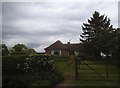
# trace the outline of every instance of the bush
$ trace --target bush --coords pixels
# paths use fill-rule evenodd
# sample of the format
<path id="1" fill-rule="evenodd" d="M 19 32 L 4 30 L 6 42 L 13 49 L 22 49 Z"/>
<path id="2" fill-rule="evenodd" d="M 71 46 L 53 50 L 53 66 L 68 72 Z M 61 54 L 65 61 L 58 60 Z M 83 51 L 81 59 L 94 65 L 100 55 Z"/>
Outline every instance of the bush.
<path id="1" fill-rule="evenodd" d="M 17 68 L 17 66 L 20 62 L 20 64 L 25 62 L 26 61 L 25 58 L 29 57 L 27 56 L 20 56 L 17 55 L 13 56 L 3 56 L 2 59 L 2 71 L 3 75 L 16 75 L 23 74 L 23 70 L 22 72 L 23 68 L 22 69 L 20 72 Z"/>
<path id="2" fill-rule="evenodd" d="M 47 80 L 40 80 L 31 84 L 31 88 L 36 87 L 40 86 L 38 87 L 42 88 L 40 87 L 45 88 L 52 87 L 51 81 Z"/>
<path id="3" fill-rule="evenodd" d="M 4 56 L 2 62 L 3 60 L 3 88 L 7 87 L 5 86 L 11 86 L 9 87 L 13 86 L 13 88 L 17 88 L 24 86 L 27 88 L 27 87 L 31 85 L 28 84 L 34 83 L 33 79 L 35 79 L 35 82 L 38 83 L 39 86 L 50 85 L 48 86 L 54 85 L 61 81 L 63 79 L 63 75 L 59 72 L 57 71 L 54 60 L 53 61 L 53 57 L 44 55 L 25 56 L 20 56 L 16 55 L 18 56 Z M 47 84 L 43 82 L 46 82 L 47 80 Z M 35 76 L 36 78 L 36 79 L 34 78 Z M 28 76 L 30 77 L 27 77 Z"/>
<path id="4" fill-rule="evenodd" d="M 3 74 L 6 75 L 11 75 L 9 74 L 16 75 L 29 73 L 33 72 L 31 73 L 37 72 L 35 71 L 42 73 L 40 72 L 46 71 L 51 72 L 55 71 L 56 68 L 55 65 L 54 61 L 51 57 L 47 56 L 5 56 L 2 61 L 3 63 Z"/>
<path id="5" fill-rule="evenodd" d="M 31 85 L 30 84 L 29 80 L 22 77 L 14 76 L 11 77 L 9 76 L 5 77 L 3 77 L 2 86 L 2 88 L 27 88 Z"/>
<path id="6" fill-rule="evenodd" d="M 61 82 L 64 78 L 64 76 L 62 75 L 63 74 L 58 71 L 56 71 L 53 75 L 49 76 L 52 77 L 51 80 L 52 84 L 55 85 Z"/>
<path id="7" fill-rule="evenodd" d="M 53 86 L 61 82 L 64 78 L 64 76 L 62 75 L 63 74 L 58 71 L 54 71 L 56 72 L 44 72 L 44 75 L 40 75 L 37 73 L 34 74 L 34 76 L 32 76 L 31 81 L 32 84 L 30 85 L 35 86 L 35 85 L 38 86 L 38 85 L 41 86 L 38 84 L 40 80 L 41 83 L 44 83 L 40 85 L 44 85 L 45 83 L 44 84 L 45 80 L 50 81 L 50 83 L 48 82 L 47 86 L 49 83 L 49 86 Z M 41 82 L 42 81 L 44 82 Z"/>

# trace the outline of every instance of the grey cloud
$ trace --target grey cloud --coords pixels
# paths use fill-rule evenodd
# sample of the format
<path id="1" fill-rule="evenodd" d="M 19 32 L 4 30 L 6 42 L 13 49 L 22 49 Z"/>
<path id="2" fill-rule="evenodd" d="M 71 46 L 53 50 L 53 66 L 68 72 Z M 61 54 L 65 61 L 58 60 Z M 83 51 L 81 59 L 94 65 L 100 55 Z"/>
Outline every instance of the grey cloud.
<path id="1" fill-rule="evenodd" d="M 120 27 L 120 2 L 119 0 L 118 7 L 118 27 Z"/>
<path id="2" fill-rule="evenodd" d="M 11 46 L 17 43 L 24 43 L 30 47 L 35 49 L 38 51 L 44 51 L 44 48 L 48 46 L 50 44 L 54 42 L 59 39 L 65 43 L 70 40 L 73 40 L 70 42 L 79 42 L 79 36 L 82 32 L 81 27 L 82 23 L 87 21 L 87 20 L 92 14 L 95 10 L 105 13 L 110 12 L 106 10 L 111 7 L 108 6 L 115 6 L 111 3 L 97 3 L 85 3 L 80 2 L 80 3 L 77 2 L 73 3 L 65 2 L 58 3 L 60 2 L 41 2 L 37 3 L 35 2 L 3 2 L 2 9 L 2 16 L 3 42 L 10 46 Z M 116 17 L 112 17 L 113 23 L 116 23 Z M 106 9 L 103 11 L 103 8 L 107 8 Z M 110 13 L 111 17 L 114 13 L 112 14 Z"/>

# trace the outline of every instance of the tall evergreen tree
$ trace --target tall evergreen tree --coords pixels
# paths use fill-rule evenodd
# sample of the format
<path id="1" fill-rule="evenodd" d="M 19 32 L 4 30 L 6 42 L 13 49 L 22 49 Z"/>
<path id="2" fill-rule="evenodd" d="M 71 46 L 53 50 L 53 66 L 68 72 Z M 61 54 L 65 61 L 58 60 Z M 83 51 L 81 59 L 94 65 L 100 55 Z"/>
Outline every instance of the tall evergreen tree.
<path id="1" fill-rule="evenodd" d="M 112 29 L 112 25 L 110 25 L 110 20 L 107 16 L 103 15 L 100 15 L 99 12 L 95 11 L 92 17 L 91 16 L 89 20 L 88 18 L 88 23 L 83 23 L 82 27 L 83 33 L 79 36 L 81 36 L 80 40 L 83 44 L 84 45 L 92 52 L 94 52 L 94 54 L 96 57 L 100 57 L 100 52 L 104 52 L 104 53 L 108 54 L 109 49 L 108 51 L 109 46 L 106 45 L 107 41 L 108 42 L 110 35 L 111 32 L 113 28 Z"/>
<path id="2" fill-rule="evenodd" d="M 113 56 L 114 60 L 115 58 L 119 60 L 120 56 L 120 28 L 116 28 L 118 29 L 114 29 L 114 31 L 112 33 L 112 37 L 111 41 L 113 45 L 113 47 L 111 47 L 111 52 Z"/>

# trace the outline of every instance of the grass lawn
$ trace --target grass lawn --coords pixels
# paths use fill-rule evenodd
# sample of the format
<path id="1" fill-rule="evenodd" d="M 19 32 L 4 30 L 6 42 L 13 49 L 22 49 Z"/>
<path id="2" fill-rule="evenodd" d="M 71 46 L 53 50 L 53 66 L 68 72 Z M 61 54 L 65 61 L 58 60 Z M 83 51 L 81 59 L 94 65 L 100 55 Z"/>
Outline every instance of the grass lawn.
<path id="1" fill-rule="evenodd" d="M 67 64 L 66 63 L 68 62 L 56 62 L 57 69 L 61 72 L 64 73 L 67 69 Z"/>
<path id="2" fill-rule="evenodd" d="M 73 70 L 74 72 L 74 65 L 73 58 L 69 57 L 66 57 L 62 58 L 64 57 L 59 57 L 59 59 L 58 57 L 56 61 L 55 59 L 57 69 L 61 72 L 63 73 L 67 71 Z"/>
<path id="3" fill-rule="evenodd" d="M 67 71 L 74 71 L 74 65 L 71 65 L 66 62 L 57 62 L 56 65 L 58 70 L 63 73 Z"/>
<path id="4" fill-rule="evenodd" d="M 114 66 L 115 65 L 109 64 L 107 65 L 108 69 L 108 78 L 107 80 L 106 67 L 105 61 L 101 61 L 89 60 L 84 60 L 85 64 L 86 63 L 91 67 L 89 67 L 86 65 L 82 63 L 79 66 L 79 71 L 78 69 L 79 75 L 79 80 L 75 80 L 75 81 L 76 86 L 118 86 L 119 84 L 119 71 L 118 67 Z M 63 61 L 65 60 L 61 61 L 60 61 L 56 63 L 58 70 L 62 72 L 63 73 L 69 69 L 72 69 L 70 70 L 74 71 L 74 65 L 70 65 L 68 64 L 69 60 L 67 61 Z M 96 73 L 91 69 L 94 69 L 97 73 Z M 98 73 L 100 74 L 98 76 L 97 72 Z M 99 76 L 100 75 L 102 76 Z"/>
<path id="5" fill-rule="evenodd" d="M 79 86 L 120 86 L 118 81 L 93 81 L 95 80 L 91 81 L 87 80 L 89 81 L 78 80 L 74 82 L 77 84 L 75 85 Z M 104 87 L 100 87 L 102 88 Z"/>
<path id="6" fill-rule="evenodd" d="M 89 65 L 90 66 L 88 66 L 83 63 L 82 62 L 79 68 L 79 80 L 75 81 L 76 85 L 79 86 L 118 86 L 119 84 L 119 78 L 120 80 L 119 75 L 119 71 L 118 67 L 114 66 L 115 65 L 109 64 L 107 65 L 108 69 L 108 80 L 107 78 L 106 65 L 103 61 L 101 62 L 102 61 L 98 62 L 99 61 L 85 60 L 87 61 L 83 61 Z M 94 71 L 90 68 L 93 68 L 95 71 Z M 96 70 L 97 73 L 95 73 Z M 99 74 L 99 75 L 97 74 L 98 72 Z M 102 76 L 99 76 L 100 75 Z"/>

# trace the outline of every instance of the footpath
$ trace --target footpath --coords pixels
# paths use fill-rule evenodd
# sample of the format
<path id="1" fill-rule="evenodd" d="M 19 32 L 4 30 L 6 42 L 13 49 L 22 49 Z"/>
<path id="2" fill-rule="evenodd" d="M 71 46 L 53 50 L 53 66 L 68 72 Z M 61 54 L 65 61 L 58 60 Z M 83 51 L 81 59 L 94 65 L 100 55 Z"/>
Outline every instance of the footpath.
<path id="1" fill-rule="evenodd" d="M 64 78 L 65 77 L 63 81 L 63 82 L 60 83 L 53 88 L 76 88 L 75 81 L 74 73 L 70 74 L 69 75 L 66 71 L 64 74 Z"/>

